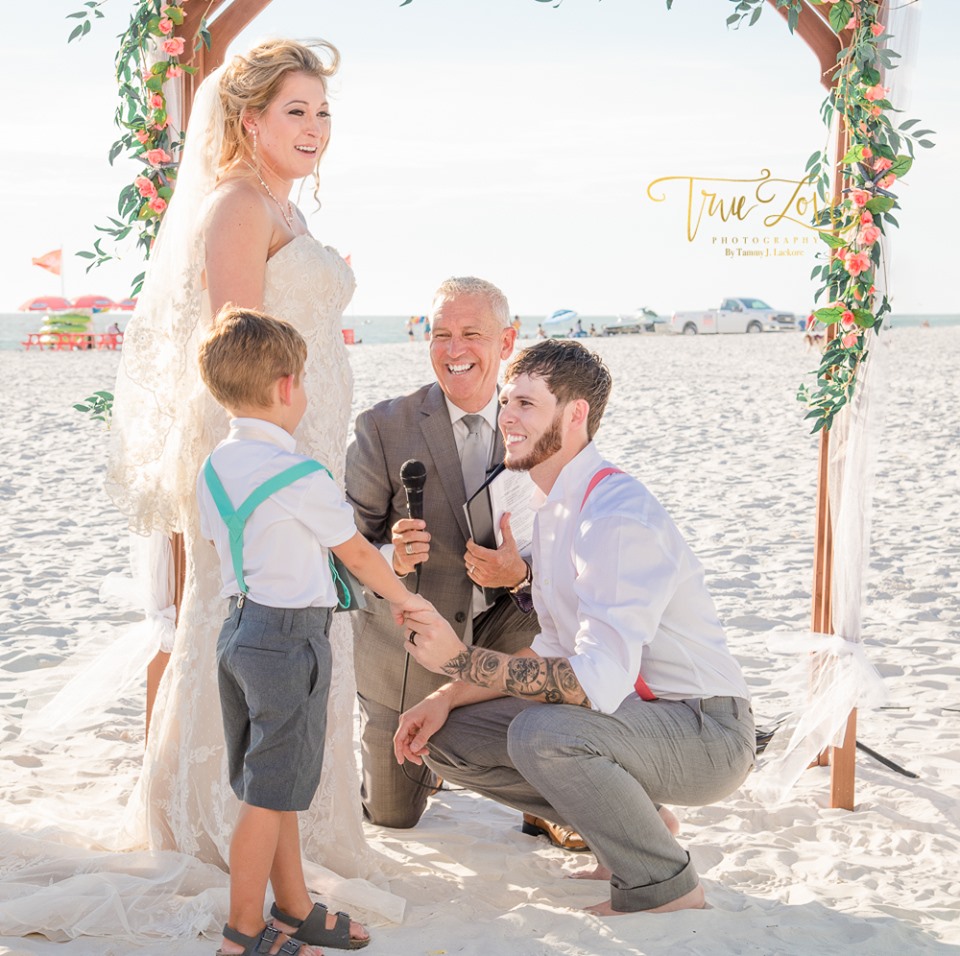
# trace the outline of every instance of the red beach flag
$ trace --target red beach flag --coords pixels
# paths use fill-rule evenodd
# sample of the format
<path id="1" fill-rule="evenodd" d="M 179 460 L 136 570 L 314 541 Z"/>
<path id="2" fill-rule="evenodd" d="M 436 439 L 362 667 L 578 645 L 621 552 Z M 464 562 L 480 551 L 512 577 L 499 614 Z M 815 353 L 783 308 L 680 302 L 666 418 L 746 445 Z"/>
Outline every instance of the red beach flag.
<path id="1" fill-rule="evenodd" d="M 32 264 L 47 270 L 56 275 L 60 275 L 61 271 L 61 267 L 62 249 L 56 249 L 37 258 L 32 258 Z"/>

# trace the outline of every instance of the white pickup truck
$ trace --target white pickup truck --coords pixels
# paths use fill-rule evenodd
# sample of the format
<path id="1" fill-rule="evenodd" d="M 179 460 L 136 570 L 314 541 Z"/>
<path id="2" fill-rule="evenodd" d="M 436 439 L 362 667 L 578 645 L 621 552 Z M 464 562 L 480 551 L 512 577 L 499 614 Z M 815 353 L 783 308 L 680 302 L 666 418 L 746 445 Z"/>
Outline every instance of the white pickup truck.
<path id="1" fill-rule="evenodd" d="M 718 333 L 757 333 L 765 331 L 798 330 L 797 316 L 792 313 L 771 308 L 766 302 L 753 298 L 726 298 L 719 309 L 696 312 L 677 312 L 672 315 L 668 327 L 670 332 L 692 335 Z"/>

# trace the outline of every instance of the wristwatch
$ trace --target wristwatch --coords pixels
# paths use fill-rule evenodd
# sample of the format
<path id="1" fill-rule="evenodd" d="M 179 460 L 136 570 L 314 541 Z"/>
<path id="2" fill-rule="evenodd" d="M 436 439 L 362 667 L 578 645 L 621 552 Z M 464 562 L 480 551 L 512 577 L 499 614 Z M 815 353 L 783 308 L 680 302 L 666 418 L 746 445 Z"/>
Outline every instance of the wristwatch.
<path id="1" fill-rule="evenodd" d="M 526 570 L 524 577 L 518 584 L 508 589 L 511 594 L 516 594 L 521 591 L 528 590 L 532 584 L 532 570 L 529 564 L 526 561 L 524 562 Z"/>

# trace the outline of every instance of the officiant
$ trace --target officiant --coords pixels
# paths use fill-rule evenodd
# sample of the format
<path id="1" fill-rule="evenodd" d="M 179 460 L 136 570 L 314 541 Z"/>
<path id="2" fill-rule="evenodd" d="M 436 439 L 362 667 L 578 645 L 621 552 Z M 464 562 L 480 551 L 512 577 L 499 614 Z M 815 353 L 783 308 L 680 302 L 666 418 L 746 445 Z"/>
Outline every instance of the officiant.
<path id="1" fill-rule="evenodd" d="M 536 614 L 520 610 L 523 590 L 529 591 L 532 571 L 515 544 L 507 518 L 502 527 L 503 544 L 494 551 L 472 542 L 463 504 L 481 487 L 491 468 L 504 460 L 504 444 L 497 425 L 497 384 L 501 361 L 511 356 L 516 336 L 505 295 L 489 281 L 467 277 L 447 279 L 437 290 L 432 305 L 430 355 L 436 380 L 406 395 L 383 401 L 357 416 L 354 439 L 347 450 L 346 489 L 360 531 L 382 551 L 411 590 L 418 587 L 467 643 L 511 653 L 529 646 L 538 629 Z M 400 714 L 436 690 L 446 680 L 407 658 L 402 630 L 393 623 L 385 603 L 367 591 L 368 607 L 355 615 L 355 662 L 361 722 L 362 798 L 365 816 L 373 824 L 397 828 L 415 827 L 437 782 L 426 766 L 397 765 L 392 745 Z M 423 520 L 409 518 L 400 473 L 403 462 L 413 459 L 425 465 Z"/>

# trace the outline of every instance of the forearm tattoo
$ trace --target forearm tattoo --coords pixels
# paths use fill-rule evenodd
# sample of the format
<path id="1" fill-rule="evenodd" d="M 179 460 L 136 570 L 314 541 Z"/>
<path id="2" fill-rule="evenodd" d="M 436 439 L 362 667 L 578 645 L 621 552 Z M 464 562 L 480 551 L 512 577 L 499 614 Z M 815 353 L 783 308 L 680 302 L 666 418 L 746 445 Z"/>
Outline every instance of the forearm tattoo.
<path id="1" fill-rule="evenodd" d="M 552 658 L 516 657 L 487 649 L 471 646 L 443 666 L 443 672 L 452 678 L 464 680 L 479 686 L 498 690 L 511 696 L 550 703 L 566 703 L 590 708 L 591 704 L 567 659 L 562 657 Z"/>

